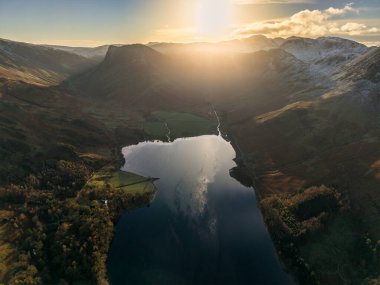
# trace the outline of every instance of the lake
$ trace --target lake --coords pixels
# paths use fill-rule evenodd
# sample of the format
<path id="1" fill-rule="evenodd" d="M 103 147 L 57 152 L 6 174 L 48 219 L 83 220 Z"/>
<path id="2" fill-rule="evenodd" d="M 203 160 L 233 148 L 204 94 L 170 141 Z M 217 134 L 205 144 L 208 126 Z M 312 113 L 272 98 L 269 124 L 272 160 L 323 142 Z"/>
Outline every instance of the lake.
<path id="1" fill-rule="evenodd" d="M 254 189 L 245 187 L 229 175 L 229 170 L 237 165 L 233 160 L 236 154 L 230 143 L 215 134 L 197 137 L 178 139 L 173 142 L 144 142 L 123 148 L 123 153 L 126 160 L 124 170 L 147 176 L 161 178 L 155 182 L 158 191 L 154 200 L 149 207 L 139 209 L 123 214 L 117 225 L 114 239 L 110 250 L 108 262 L 108 277 L 111 285 L 128 284 L 277 284 L 285 285 L 294 283 L 282 269 L 256 201 Z"/>

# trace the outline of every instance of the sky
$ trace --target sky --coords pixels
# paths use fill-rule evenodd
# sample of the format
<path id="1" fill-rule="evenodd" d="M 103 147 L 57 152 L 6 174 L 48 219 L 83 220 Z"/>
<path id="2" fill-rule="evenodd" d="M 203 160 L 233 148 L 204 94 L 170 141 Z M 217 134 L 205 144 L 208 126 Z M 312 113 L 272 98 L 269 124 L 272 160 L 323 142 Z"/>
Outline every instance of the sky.
<path id="1" fill-rule="evenodd" d="M 219 41 L 247 37 L 257 34 L 262 34 L 268 37 L 283 37 L 298 36 L 314 38 L 322 36 L 338 36 L 351 39 L 371 45 L 380 45 L 380 0 L 358 0 L 354 2 L 338 0 L 177 0 L 14 0 L 0 0 L 0 38 L 33 43 L 75 46 L 97 46 L 105 44 L 126 44 L 130 43 Z"/>

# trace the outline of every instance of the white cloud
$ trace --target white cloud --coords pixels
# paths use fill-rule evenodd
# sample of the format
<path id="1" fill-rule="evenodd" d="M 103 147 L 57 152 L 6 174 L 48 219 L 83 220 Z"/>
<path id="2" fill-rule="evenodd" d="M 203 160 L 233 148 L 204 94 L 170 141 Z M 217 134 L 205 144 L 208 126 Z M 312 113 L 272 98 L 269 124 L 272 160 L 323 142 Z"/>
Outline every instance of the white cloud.
<path id="1" fill-rule="evenodd" d="M 360 42 L 363 44 L 369 47 L 376 46 L 380 46 L 380 42 L 379 41 L 375 42 L 371 41 L 373 42 Z"/>
<path id="2" fill-rule="evenodd" d="M 269 36 L 280 36 L 284 37 L 291 36 L 298 36 L 315 37 L 329 35 L 348 35 L 352 36 L 361 35 L 371 35 L 379 33 L 380 35 L 380 29 L 375 27 L 368 27 L 366 24 L 354 22 L 345 22 L 341 19 L 359 13 L 359 9 L 353 7 L 353 4 L 348 4 L 342 8 L 335 8 L 331 7 L 325 10 L 304 10 L 297 13 L 288 18 L 269 21 L 255 22 L 238 28 L 234 31 L 234 35 L 242 35 L 263 34 Z"/>
<path id="3" fill-rule="evenodd" d="M 35 44 L 59 45 L 75 47 L 95 47 L 103 45 L 109 44 L 109 42 L 87 39 L 80 40 L 76 39 L 37 39 L 31 41 L 25 40 L 28 42 Z"/>
<path id="4" fill-rule="evenodd" d="M 353 13 L 359 13 L 359 9 L 353 8 L 353 3 L 349 3 L 351 4 L 347 4 L 344 8 L 339 9 L 339 8 L 330 7 L 323 12 L 327 15 L 332 16 L 339 16 L 348 14 Z"/>

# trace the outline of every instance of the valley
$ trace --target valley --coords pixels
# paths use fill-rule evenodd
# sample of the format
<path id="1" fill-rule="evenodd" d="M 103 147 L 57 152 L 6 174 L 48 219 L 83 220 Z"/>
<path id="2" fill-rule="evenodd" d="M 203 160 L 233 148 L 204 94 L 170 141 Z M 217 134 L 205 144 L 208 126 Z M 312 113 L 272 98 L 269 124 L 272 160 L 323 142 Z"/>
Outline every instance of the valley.
<path id="1" fill-rule="evenodd" d="M 380 158 L 379 95 L 380 50 L 339 38 L 304 39 L 295 37 L 277 40 L 257 36 L 245 40 L 215 44 L 221 50 L 211 53 L 209 45 L 164 44 L 113 46 L 96 50 L 91 58 L 83 49 L 77 55 L 75 50 L 25 44 L 4 40 L 0 41 L 0 155 L 1 236 L 0 279 L 4 284 L 107 284 L 106 260 L 118 218 L 123 212 L 149 205 L 155 195 L 155 186 L 150 178 L 119 171 L 124 163 L 121 151 L 123 147 L 153 140 L 172 141 L 178 138 L 217 134 L 218 121 L 214 111 L 219 115 L 221 133 L 227 136 L 235 150 L 237 167 L 229 174 L 245 185 L 254 186 L 258 203 L 281 260 L 300 284 L 378 284 L 380 273 L 380 227 L 379 162 Z M 73 63 L 63 67 L 60 61 Z M 33 62 L 25 61 L 27 57 L 33 58 Z"/>

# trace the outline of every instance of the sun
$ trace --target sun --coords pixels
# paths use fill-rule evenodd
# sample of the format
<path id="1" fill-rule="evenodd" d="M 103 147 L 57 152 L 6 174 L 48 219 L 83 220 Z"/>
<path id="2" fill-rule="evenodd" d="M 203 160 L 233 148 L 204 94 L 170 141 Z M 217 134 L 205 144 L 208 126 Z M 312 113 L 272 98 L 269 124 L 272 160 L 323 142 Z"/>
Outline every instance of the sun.
<path id="1" fill-rule="evenodd" d="M 198 19 L 198 34 L 209 37 L 217 37 L 223 35 L 226 29 L 230 24 L 231 18 L 232 0 L 198 0 L 198 9 L 197 13 Z"/>

